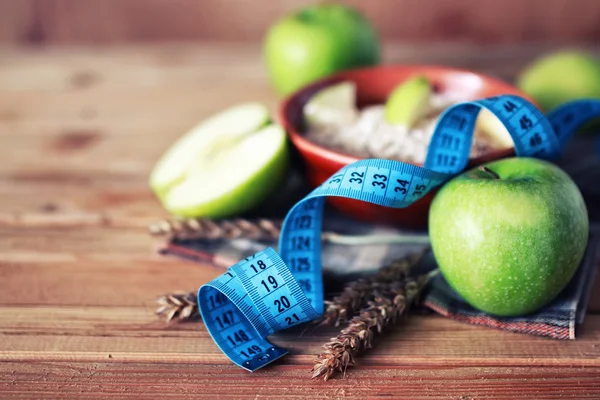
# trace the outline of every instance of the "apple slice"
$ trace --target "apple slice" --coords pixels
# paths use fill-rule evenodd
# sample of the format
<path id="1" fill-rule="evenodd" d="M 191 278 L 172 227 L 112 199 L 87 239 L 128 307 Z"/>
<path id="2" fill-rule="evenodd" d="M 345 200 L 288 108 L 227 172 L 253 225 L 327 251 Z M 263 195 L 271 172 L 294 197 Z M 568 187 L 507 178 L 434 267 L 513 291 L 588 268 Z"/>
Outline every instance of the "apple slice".
<path id="1" fill-rule="evenodd" d="M 384 118 L 387 122 L 394 125 L 404 125 L 409 129 L 430 110 L 430 102 L 433 91 L 432 85 L 426 77 L 422 76 L 416 76 L 405 81 L 396 87 L 389 96 L 386 102 Z"/>
<path id="2" fill-rule="evenodd" d="M 278 185 L 285 174 L 289 162 L 288 157 L 285 131 L 278 125 L 266 125 L 269 119 L 268 110 L 262 104 L 249 103 L 230 108 L 206 120 L 177 141 L 165 154 L 155 167 L 150 178 L 150 185 L 168 211 L 176 216 L 217 218 L 235 215 L 250 209 L 259 203 Z"/>
<path id="3" fill-rule="evenodd" d="M 493 149 L 504 149 L 512 147 L 514 144 L 511 136 L 506 128 L 498 118 L 493 113 L 486 109 L 482 108 L 477 118 L 475 130 L 481 137 L 484 141 L 488 142 Z"/>
<path id="4" fill-rule="evenodd" d="M 358 116 L 358 111 L 355 104 L 356 100 L 356 87 L 354 83 L 350 82 L 342 82 L 337 84 L 329 86 L 319 91 L 314 95 L 310 99 L 305 105 L 303 109 L 304 117 L 310 131 L 319 131 L 327 128 L 331 126 L 340 126 L 352 124 Z"/>

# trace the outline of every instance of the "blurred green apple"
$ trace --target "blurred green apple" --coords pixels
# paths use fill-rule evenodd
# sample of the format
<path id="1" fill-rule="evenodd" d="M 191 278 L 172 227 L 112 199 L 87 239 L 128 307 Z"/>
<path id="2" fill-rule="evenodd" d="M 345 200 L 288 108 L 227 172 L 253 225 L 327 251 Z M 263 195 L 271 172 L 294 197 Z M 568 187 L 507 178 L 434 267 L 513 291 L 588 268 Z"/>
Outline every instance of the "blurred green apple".
<path id="1" fill-rule="evenodd" d="M 269 113 L 264 105 L 256 103 L 247 103 L 230 108 L 205 120 L 177 141 L 162 157 L 150 175 L 150 185 L 167 211 L 176 216 L 197 218 L 201 217 L 218 218 L 236 215 L 257 206 L 281 183 L 285 175 L 289 161 L 285 131 L 278 125 L 268 125 Z"/>
<path id="2" fill-rule="evenodd" d="M 518 83 L 519 88 L 533 98 L 546 112 L 568 101 L 584 98 L 600 98 L 600 61 L 591 55 L 583 52 L 570 51 L 550 54 L 534 62 L 526 68 L 519 78 Z"/>
<path id="3" fill-rule="evenodd" d="M 589 225 L 587 210 L 580 191 L 568 175 L 552 163 L 533 158 L 510 158 L 493 162 L 461 174 L 444 185 L 433 200 L 429 216 L 429 231 L 432 249 L 441 272 L 451 286 L 474 307 L 489 313 L 502 316 L 516 316 L 533 312 L 553 300 L 572 278 L 583 256 L 587 243 Z"/>
<path id="4" fill-rule="evenodd" d="M 318 79 L 344 69 L 378 64 L 380 58 L 377 34 L 371 25 L 360 12 L 346 5 L 331 3 L 322 3 L 313 5 L 286 16 L 274 24 L 269 30 L 264 41 L 264 55 L 267 68 L 273 85 L 279 94 L 287 95 Z"/>

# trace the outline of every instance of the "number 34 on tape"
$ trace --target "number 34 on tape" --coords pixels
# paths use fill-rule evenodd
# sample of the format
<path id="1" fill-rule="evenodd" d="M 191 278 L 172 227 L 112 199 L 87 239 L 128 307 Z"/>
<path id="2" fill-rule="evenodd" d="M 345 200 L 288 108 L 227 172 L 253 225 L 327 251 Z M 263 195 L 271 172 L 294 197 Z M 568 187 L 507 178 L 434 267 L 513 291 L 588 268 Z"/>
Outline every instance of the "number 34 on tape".
<path id="1" fill-rule="evenodd" d="M 327 196 L 344 197 L 395 208 L 406 207 L 466 169 L 472 142 L 476 119 L 481 109 L 485 108 L 495 115 L 507 129 L 512 138 L 517 156 L 552 159 L 561 155 L 563 147 L 578 128 L 600 115 L 600 100 L 579 100 L 565 104 L 546 116 L 530 102 L 517 96 L 506 95 L 457 104 L 447 109 L 440 118 L 434 130 L 423 167 L 390 160 L 374 159 L 360 160 L 341 169 L 294 206 L 284 220 L 279 241 L 279 254 L 271 248 L 267 248 L 230 267 L 227 272 L 201 287 L 198 292 L 198 301 L 202 317 L 210 334 L 219 348 L 237 365 L 250 371 L 255 371 L 287 353 L 285 349 L 273 345 L 265 339 L 271 334 L 320 317 L 323 312 L 324 300 L 321 270 L 321 227 L 324 201 Z"/>

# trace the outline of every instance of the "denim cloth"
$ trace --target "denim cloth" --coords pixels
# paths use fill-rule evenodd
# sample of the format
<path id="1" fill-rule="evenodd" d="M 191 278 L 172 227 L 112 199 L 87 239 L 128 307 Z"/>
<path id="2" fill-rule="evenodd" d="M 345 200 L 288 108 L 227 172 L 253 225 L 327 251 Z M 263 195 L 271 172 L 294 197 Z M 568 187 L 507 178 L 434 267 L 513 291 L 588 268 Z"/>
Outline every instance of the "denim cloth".
<path id="1" fill-rule="evenodd" d="M 553 302 L 537 312 L 521 317 L 505 318 L 492 316 L 473 308 L 452 290 L 441 275 L 436 276 L 430 283 L 422 301 L 425 306 L 444 316 L 463 322 L 517 332 L 550 337 L 557 339 L 575 339 L 576 325 L 583 322 L 597 267 L 600 262 L 600 228 L 593 227 L 585 256 L 576 274 L 569 284 Z M 404 244 L 399 245 L 385 244 L 373 244 L 357 246 L 336 245 L 324 243 L 322 252 L 325 286 L 329 295 L 341 289 L 339 285 L 350 280 L 373 273 L 380 267 L 411 252 L 420 251 L 424 245 Z M 275 246 L 275 243 L 264 243 L 241 239 L 225 241 L 185 240 L 172 240 L 160 249 L 160 253 L 177 256 L 205 263 L 209 262 L 224 268 L 268 246 Z M 359 233 L 376 235 L 398 233 L 390 228 L 372 227 L 365 225 Z M 418 267 L 417 273 L 424 273 L 436 267 L 432 254 L 428 253 Z M 336 232 L 357 231 L 357 221 L 335 222 Z M 333 224 L 326 222 L 326 229 Z M 348 225 L 346 229 L 342 229 L 343 225 Z"/>

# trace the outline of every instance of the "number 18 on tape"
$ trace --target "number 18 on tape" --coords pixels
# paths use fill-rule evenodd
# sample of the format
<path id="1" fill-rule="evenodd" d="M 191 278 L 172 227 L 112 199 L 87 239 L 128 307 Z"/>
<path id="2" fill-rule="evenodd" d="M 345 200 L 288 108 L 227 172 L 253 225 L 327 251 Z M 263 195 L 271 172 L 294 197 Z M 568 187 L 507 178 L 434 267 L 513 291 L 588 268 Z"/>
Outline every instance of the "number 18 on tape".
<path id="1" fill-rule="evenodd" d="M 481 109 L 485 108 L 497 117 L 507 129 L 512 138 L 517 156 L 552 159 L 560 155 L 565 144 L 579 127 L 600 115 L 600 100 L 581 100 L 565 104 L 546 116 L 532 104 L 518 96 L 506 95 L 457 104 L 447 109 L 440 118 L 434 130 L 423 167 L 390 160 L 374 159 L 362 160 L 344 167 L 294 206 L 284 220 L 279 241 L 279 254 L 271 248 L 267 248 L 230 267 L 227 272 L 199 288 L 198 301 L 203 321 L 218 347 L 236 364 L 250 371 L 255 371 L 287 353 L 285 349 L 273 345 L 265 339 L 271 334 L 320 317 L 324 307 L 323 283 L 321 273 L 321 231 L 323 207 L 326 196 L 344 197 L 395 208 L 407 207 L 466 168 L 472 143 L 476 119 Z"/>

